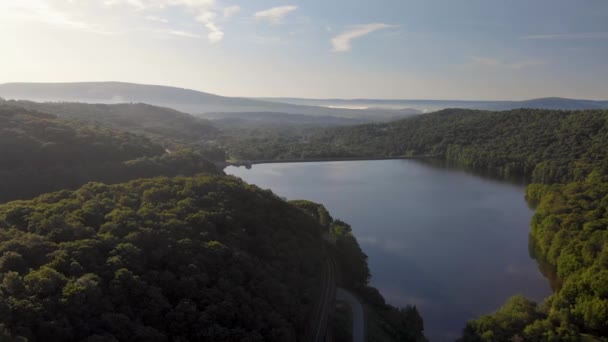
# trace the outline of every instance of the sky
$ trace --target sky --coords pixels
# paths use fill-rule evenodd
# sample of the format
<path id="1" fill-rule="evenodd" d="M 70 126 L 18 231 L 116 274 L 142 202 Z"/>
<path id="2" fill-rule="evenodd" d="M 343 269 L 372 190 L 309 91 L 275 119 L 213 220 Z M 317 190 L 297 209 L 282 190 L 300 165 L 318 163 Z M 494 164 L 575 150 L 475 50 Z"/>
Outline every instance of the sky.
<path id="1" fill-rule="evenodd" d="M 228 96 L 261 97 L 496 100 L 519 100 L 550 96 L 608 100 L 608 0 L 261 0 L 0 0 L 0 82 L 45 82 L 118 81 L 176 86 Z"/>

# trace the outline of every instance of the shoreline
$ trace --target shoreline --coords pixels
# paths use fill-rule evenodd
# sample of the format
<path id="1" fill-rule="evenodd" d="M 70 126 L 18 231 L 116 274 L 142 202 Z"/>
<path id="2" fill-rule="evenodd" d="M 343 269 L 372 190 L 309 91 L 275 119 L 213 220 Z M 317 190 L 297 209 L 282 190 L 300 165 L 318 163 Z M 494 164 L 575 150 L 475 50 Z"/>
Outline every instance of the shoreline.
<path id="1" fill-rule="evenodd" d="M 232 162 L 220 162 L 216 163 L 217 167 L 222 170 L 229 166 L 242 167 L 250 168 L 254 165 L 259 164 L 288 163 L 298 163 L 321 162 L 357 161 L 392 160 L 399 160 L 432 159 L 439 158 L 439 156 L 424 155 L 422 156 L 403 156 L 381 157 L 358 157 L 336 158 L 320 158 L 298 159 L 276 159 L 254 160 L 247 160 Z"/>

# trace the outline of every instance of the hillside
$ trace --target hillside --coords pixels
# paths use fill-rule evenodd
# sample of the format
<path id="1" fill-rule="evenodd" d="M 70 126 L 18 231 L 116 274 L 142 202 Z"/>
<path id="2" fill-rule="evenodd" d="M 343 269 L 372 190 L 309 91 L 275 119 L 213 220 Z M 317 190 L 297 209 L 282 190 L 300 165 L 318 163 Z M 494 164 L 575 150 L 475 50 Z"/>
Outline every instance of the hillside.
<path id="1" fill-rule="evenodd" d="M 306 133 L 300 136 L 278 136 L 274 134 L 226 138 L 230 153 L 242 159 L 285 159 L 333 157 L 381 157 L 419 155 L 430 155 L 477 170 L 505 177 L 523 177 L 536 182 L 561 182 L 573 179 L 584 179 L 594 166 L 608 163 L 608 112 L 603 110 L 579 111 L 519 110 L 497 112 L 451 109 L 389 123 L 333 128 Z"/>
<path id="2" fill-rule="evenodd" d="M 153 142 L 148 138 L 128 132 L 115 130 L 58 118 L 53 115 L 36 112 L 17 107 L 0 105 L 0 158 L 3 162 L 0 166 L 0 201 L 29 198 L 46 192 L 78 187 L 90 181 L 120 182 L 136 178 L 163 175 L 193 174 L 204 171 L 217 172 L 207 157 L 197 152 L 182 151 L 172 154 L 167 154 L 161 145 Z"/>
<path id="3" fill-rule="evenodd" d="M 61 118 L 83 120 L 89 123 L 100 124 L 112 129 L 125 130 L 135 133 L 147 135 L 155 139 L 164 139 L 185 142 L 201 142 L 212 139 L 217 132 L 214 126 L 206 120 L 168 108 L 154 106 L 141 103 L 109 104 L 97 104 L 58 102 L 6 101 L 7 104 L 41 112 L 53 114 Z"/>
<path id="4" fill-rule="evenodd" d="M 87 340 L 126 341 L 208 340 L 213 341 L 303 341 L 308 314 L 313 306 L 323 258 L 321 228 L 310 216 L 273 195 L 230 177 L 201 176 L 196 178 L 158 178 L 111 186 L 93 183 L 73 192 L 65 191 L 46 195 L 30 201 L 13 202 L 0 206 L 0 250 L 3 254 L 0 260 L 2 276 L 0 301 L 3 338 L 12 340 L 21 335 L 31 341 L 77 341 Z"/>
<path id="5" fill-rule="evenodd" d="M 448 110 L 416 118 L 383 125 L 371 125 L 337 129 L 318 136 L 319 145 L 339 146 L 346 153 L 358 155 L 434 155 L 459 164 L 506 177 L 525 177 L 535 182 L 561 182 L 584 179 L 594 167 L 605 165 L 608 157 L 608 111 L 555 111 L 526 109 L 501 112 L 491 112 L 464 110 Z"/>
<path id="6" fill-rule="evenodd" d="M 136 84 L 117 82 L 88 82 L 86 83 L 12 83 L 0 84 L 0 97 L 7 99 L 29 100 L 35 101 L 103 103 L 107 104 L 126 103 L 143 103 L 170 108 L 187 113 L 196 114 L 226 112 L 271 112 L 308 115 L 329 116 L 365 119 L 375 121 L 409 116 L 421 113 L 417 111 L 358 110 L 330 108 L 314 106 L 297 105 L 242 98 L 220 96 L 188 89 L 164 86 Z"/>
<path id="7" fill-rule="evenodd" d="M 0 151 L 3 162 L 3 168 L 18 168 L 30 165 L 37 167 L 52 165 L 62 165 L 69 166 L 75 163 L 84 163 L 122 161 L 142 157 L 148 157 L 158 155 L 164 152 L 162 148 L 143 137 L 128 133 L 95 128 L 59 119 L 52 115 L 35 112 L 16 107 L 6 106 L 0 106 L 0 126 L 2 130 L 0 146 L 3 147 Z"/>

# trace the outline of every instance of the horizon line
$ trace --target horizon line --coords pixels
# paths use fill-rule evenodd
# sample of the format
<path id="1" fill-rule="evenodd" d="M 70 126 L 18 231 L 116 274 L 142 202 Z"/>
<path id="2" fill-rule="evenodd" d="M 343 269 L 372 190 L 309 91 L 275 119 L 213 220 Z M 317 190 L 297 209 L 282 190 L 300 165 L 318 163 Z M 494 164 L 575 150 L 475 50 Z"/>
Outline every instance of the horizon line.
<path id="1" fill-rule="evenodd" d="M 253 96 L 231 95 L 223 95 L 193 88 L 188 87 L 153 83 L 145 83 L 125 81 L 58 81 L 48 82 L 16 81 L 0 83 L 0 86 L 15 84 L 49 85 L 62 84 L 66 85 L 71 84 L 93 84 L 110 83 L 142 86 L 165 87 L 198 92 L 221 97 L 260 100 L 278 100 L 282 99 L 293 100 L 333 101 L 441 101 L 464 102 L 521 102 L 544 99 L 559 99 L 584 101 L 607 102 L 608 98 L 603 99 L 593 98 L 582 98 L 562 96 L 544 96 L 521 99 L 476 99 L 424 98 L 365 98 L 359 97 L 347 98 L 332 97 L 326 98 L 305 97 L 291 96 Z"/>

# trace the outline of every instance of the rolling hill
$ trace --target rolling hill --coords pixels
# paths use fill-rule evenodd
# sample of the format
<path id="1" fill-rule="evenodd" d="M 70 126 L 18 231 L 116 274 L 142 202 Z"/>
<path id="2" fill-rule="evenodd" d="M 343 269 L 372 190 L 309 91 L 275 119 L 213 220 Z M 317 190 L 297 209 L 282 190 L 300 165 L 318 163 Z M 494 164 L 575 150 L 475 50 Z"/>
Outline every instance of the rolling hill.
<path id="1" fill-rule="evenodd" d="M 136 84 L 117 82 L 86 82 L 82 83 L 12 83 L 0 84 L 0 97 L 7 99 L 29 100 L 34 101 L 77 102 L 113 104 L 120 103 L 145 103 L 153 105 L 167 107 L 187 113 L 196 114 L 226 112 L 273 112 L 295 114 L 355 118 L 378 121 L 420 114 L 418 110 L 397 110 L 373 109 L 363 110 L 321 107 L 317 106 L 299 105 L 243 98 L 220 96 L 188 89 L 164 86 Z"/>
<path id="2" fill-rule="evenodd" d="M 191 175 L 201 172 L 219 173 L 209 159 L 214 156 L 203 155 L 203 151 L 181 150 L 166 154 L 165 148 L 154 139 L 128 131 L 112 129 L 102 125 L 89 124 L 79 120 L 70 120 L 59 118 L 54 115 L 30 110 L 23 108 L 0 104 L 0 184 L 0 202 L 18 199 L 27 199 L 47 192 L 65 189 L 74 189 L 91 181 L 98 181 L 110 184 L 143 177 Z"/>
<path id="3" fill-rule="evenodd" d="M 55 115 L 60 118 L 81 120 L 95 124 L 100 124 L 112 129 L 125 130 L 139 134 L 144 134 L 155 139 L 169 140 L 183 142 L 199 142 L 211 139 L 217 130 L 209 121 L 184 113 L 169 108 L 159 107 L 141 103 L 107 104 L 96 104 L 65 102 L 50 102 L 16 101 L 5 101 L 9 105 Z"/>

